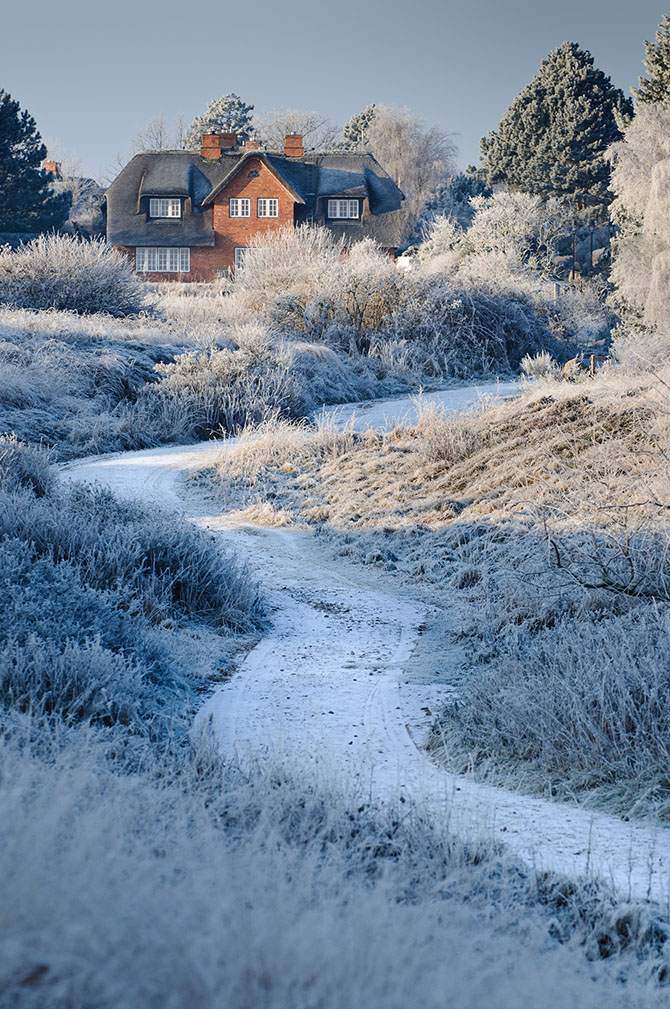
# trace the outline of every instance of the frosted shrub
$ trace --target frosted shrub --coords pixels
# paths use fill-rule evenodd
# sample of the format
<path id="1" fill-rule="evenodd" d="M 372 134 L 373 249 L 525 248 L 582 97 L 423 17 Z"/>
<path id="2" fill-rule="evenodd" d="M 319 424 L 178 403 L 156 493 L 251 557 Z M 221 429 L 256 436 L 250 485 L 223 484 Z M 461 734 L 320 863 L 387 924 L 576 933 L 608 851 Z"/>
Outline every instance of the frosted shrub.
<path id="1" fill-rule="evenodd" d="M 474 255 L 498 253 L 521 262 L 527 261 L 541 272 L 548 270 L 559 240 L 572 226 L 573 215 L 570 209 L 555 198 L 544 200 L 537 196 L 515 191 L 502 190 L 489 197 L 481 196 L 473 197 L 470 202 L 475 212 L 472 223 L 465 236 L 465 240 Z"/>
<path id="2" fill-rule="evenodd" d="M 557 364 L 548 352 L 543 351 L 534 355 L 527 355 L 520 361 L 520 366 L 525 375 L 531 378 L 550 378 L 558 375 L 559 369 Z"/>
<path id="3" fill-rule="evenodd" d="M 339 349 L 348 349 L 351 340 L 353 351 L 358 351 L 358 339 L 361 334 L 379 327 L 395 302 L 402 279 L 390 258 L 371 240 L 360 241 L 347 249 L 342 241 L 337 241 L 325 228 L 304 227 L 259 237 L 236 280 L 230 304 L 257 312 L 285 335 L 302 335 L 313 340 L 322 340 Z"/>
<path id="4" fill-rule="evenodd" d="M 585 281 L 579 289 L 571 287 L 561 287 L 559 297 L 546 297 L 546 311 L 549 325 L 555 335 L 576 342 L 581 348 L 591 348 L 595 344 L 607 345 L 615 317 L 597 289 Z"/>
<path id="5" fill-rule="evenodd" d="M 456 271 L 458 265 L 464 254 L 463 242 L 464 234 L 463 228 L 449 216 L 443 216 L 437 218 L 427 226 L 424 240 L 419 246 L 416 253 L 417 260 L 430 272 L 438 271 L 448 275 Z"/>
<path id="6" fill-rule="evenodd" d="M 0 249 L 0 302 L 16 308 L 69 310 L 82 314 L 105 313 L 115 316 L 123 316 L 139 312 L 144 304 L 145 295 L 142 283 L 133 272 L 129 260 L 100 240 L 91 241 L 64 235 L 43 235 L 14 251 L 6 247 Z"/>
<path id="7" fill-rule="evenodd" d="M 26 444 L 18 440 L 14 434 L 0 434 L 0 491 L 11 491 L 26 487 L 37 496 L 44 496 L 52 487 L 52 477 L 48 454 L 38 446 Z"/>
<path id="8" fill-rule="evenodd" d="M 147 513 L 140 505 L 119 502 L 108 490 L 80 485 L 74 485 L 52 498 L 33 498 L 24 493 L 4 496 L 0 513 L 0 535 L 13 536 L 31 543 L 37 554 L 49 558 L 55 563 L 66 561 L 76 564 L 85 583 L 97 589 L 112 589 L 121 584 L 142 610 L 156 620 L 184 616 L 198 617 L 215 625 L 247 630 L 262 620 L 255 587 L 232 558 L 213 549 L 206 534 L 187 523 L 176 523 L 169 515 Z"/>
<path id="9" fill-rule="evenodd" d="M 548 781 L 563 794 L 598 787 L 618 791 L 617 809 L 629 815 L 652 806 L 665 818 L 670 817 L 670 710 L 665 700 L 670 689 L 667 648 L 670 620 L 667 613 L 631 612 L 624 619 L 564 620 L 538 637 L 520 637 L 514 649 L 506 648 L 494 663 L 463 683 L 457 703 L 448 714 L 447 734 L 451 744 L 478 764 L 492 757 L 499 768 L 509 761 L 523 761 L 533 778 Z"/>
<path id="10" fill-rule="evenodd" d="M 280 346 L 259 331 L 239 335 L 240 341 L 236 349 L 212 348 L 182 355 L 172 364 L 160 365 L 158 369 L 163 378 L 152 392 L 154 396 L 172 402 L 189 411 L 193 419 L 191 433 L 198 437 L 210 437 L 221 432 L 234 433 L 247 423 L 260 420 L 277 410 L 285 416 L 294 417 L 304 415 L 308 408 L 297 376 L 292 372 Z"/>
<path id="11" fill-rule="evenodd" d="M 475 289 L 458 289 L 435 276 L 408 279 L 399 304 L 385 321 L 378 341 L 373 342 L 373 353 L 385 337 L 404 341 L 413 369 L 435 375 L 461 378 L 516 369 L 522 357 L 548 346 L 553 348 L 554 342 L 546 327 L 525 299 L 499 296 Z"/>
<path id="12" fill-rule="evenodd" d="M 337 269 L 344 247 L 326 228 L 303 226 L 294 229 L 289 227 L 266 235 L 258 235 L 251 242 L 252 251 L 248 253 L 243 267 L 236 275 L 232 295 L 228 298 L 229 307 L 242 306 L 247 314 L 256 313 L 266 316 L 278 300 L 297 298 L 304 304 L 328 285 L 331 272 Z"/>
<path id="13" fill-rule="evenodd" d="M 346 256 L 342 257 L 337 270 L 331 274 L 330 283 L 317 299 L 309 303 L 305 312 L 308 332 L 316 337 L 324 335 L 326 339 L 336 339 L 339 330 L 345 339 L 350 338 L 356 351 L 365 351 L 369 343 L 367 334 L 380 330 L 400 297 L 403 277 L 389 257 L 370 239 L 354 245 Z M 315 325 L 320 314 L 319 324 Z"/>

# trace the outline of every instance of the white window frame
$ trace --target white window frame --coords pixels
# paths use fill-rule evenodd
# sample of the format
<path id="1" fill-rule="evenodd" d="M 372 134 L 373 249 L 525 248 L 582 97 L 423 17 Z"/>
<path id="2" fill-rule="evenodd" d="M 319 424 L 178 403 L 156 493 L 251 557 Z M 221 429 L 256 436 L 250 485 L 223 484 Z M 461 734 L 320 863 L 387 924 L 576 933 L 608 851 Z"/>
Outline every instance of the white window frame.
<path id="1" fill-rule="evenodd" d="M 171 273 L 182 274 L 190 272 L 190 248 L 170 247 L 137 247 L 135 251 L 135 273 Z"/>
<path id="2" fill-rule="evenodd" d="M 360 220 L 360 201 L 356 199 L 333 198 L 328 200 L 327 210 L 329 219 L 350 219 Z"/>
<path id="3" fill-rule="evenodd" d="M 181 218 L 182 214 L 181 199 L 172 197 L 164 198 L 151 197 L 149 201 L 149 217 L 153 219 L 176 219 Z"/>
<path id="4" fill-rule="evenodd" d="M 243 268 L 245 260 L 252 250 L 247 247 L 235 247 L 234 252 L 234 268 L 236 272 Z"/>
<path id="5" fill-rule="evenodd" d="M 229 203 L 229 217 L 250 217 L 250 208 L 251 200 L 248 198 L 230 198 Z"/>
<path id="6" fill-rule="evenodd" d="M 260 218 L 273 218 L 278 217 L 278 199 L 274 198 L 257 198 L 257 216 Z"/>

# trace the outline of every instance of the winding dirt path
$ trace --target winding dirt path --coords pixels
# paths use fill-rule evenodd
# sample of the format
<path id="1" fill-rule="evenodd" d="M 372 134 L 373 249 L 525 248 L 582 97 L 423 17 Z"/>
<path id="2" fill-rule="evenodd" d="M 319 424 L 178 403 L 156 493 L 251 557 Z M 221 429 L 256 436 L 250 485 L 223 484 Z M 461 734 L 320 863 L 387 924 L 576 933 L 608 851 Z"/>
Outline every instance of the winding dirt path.
<path id="1" fill-rule="evenodd" d="M 432 705 L 439 703 L 449 687 L 407 682 L 406 673 L 424 627 L 449 617 L 397 587 L 389 577 L 346 561 L 306 530 L 233 526 L 226 515 L 208 515 L 198 502 L 187 495 L 183 477 L 225 451 L 225 443 L 206 443 L 195 446 L 157 449 L 84 460 L 64 467 L 66 478 L 104 483 L 120 494 L 173 510 L 209 529 L 250 563 L 273 610 L 273 625 L 269 634 L 249 653 L 235 676 L 211 695 L 198 715 L 198 724 L 209 720 L 224 753 L 243 759 L 275 756 L 328 782 L 336 780 L 363 801 L 408 797 L 426 806 L 432 815 L 468 839 L 504 841 L 513 853 L 535 867 L 574 875 L 593 874 L 611 882 L 625 897 L 648 898 L 670 905 L 670 831 L 509 792 L 447 773 L 430 762 L 418 747 Z M 339 410 L 343 424 L 355 409 L 358 426 L 379 425 L 413 407 L 405 400 L 372 405 L 367 412 L 359 407 Z M 439 395 L 457 410 L 476 399 L 477 390 L 457 390 Z"/>

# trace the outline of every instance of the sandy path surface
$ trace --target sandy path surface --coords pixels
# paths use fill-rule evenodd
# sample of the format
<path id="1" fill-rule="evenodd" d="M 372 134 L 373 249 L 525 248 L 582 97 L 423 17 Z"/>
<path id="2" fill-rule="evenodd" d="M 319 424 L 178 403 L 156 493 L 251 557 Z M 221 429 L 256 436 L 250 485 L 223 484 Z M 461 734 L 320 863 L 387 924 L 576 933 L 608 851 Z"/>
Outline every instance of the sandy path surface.
<path id="1" fill-rule="evenodd" d="M 119 492 L 176 511 L 212 531 L 251 563 L 272 609 L 273 629 L 248 655 L 235 676 L 211 695 L 198 715 L 198 725 L 209 720 L 224 753 L 243 759 L 273 754 L 327 780 L 337 780 L 363 801 L 407 796 L 426 806 L 432 815 L 467 838 L 496 839 L 531 865 L 572 875 L 594 874 L 612 883 L 624 895 L 670 903 L 670 831 L 517 794 L 449 774 L 432 764 L 418 746 L 430 719 L 430 707 L 439 703 L 450 687 L 407 682 L 406 673 L 424 626 L 443 615 L 394 584 L 390 576 L 347 562 L 306 530 L 235 526 L 226 515 L 208 515 L 204 507 L 185 493 L 183 476 L 226 451 L 222 442 L 85 459 L 64 467 L 64 475 L 73 479 L 96 480 Z M 338 409 L 342 425 L 355 413 L 355 426 L 382 426 L 414 408 L 408 400 Z M 436 394 L 452 409 L 461 409 L 478 396 L 472 387 Z"/>

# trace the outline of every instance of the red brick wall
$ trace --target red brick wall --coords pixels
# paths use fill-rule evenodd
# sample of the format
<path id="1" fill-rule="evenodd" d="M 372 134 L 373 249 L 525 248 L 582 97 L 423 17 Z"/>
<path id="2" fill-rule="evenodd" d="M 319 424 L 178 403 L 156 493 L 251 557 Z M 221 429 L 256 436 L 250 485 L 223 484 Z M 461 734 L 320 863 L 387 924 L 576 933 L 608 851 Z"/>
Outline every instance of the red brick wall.
<path id="1" fill-rule="evenodd" d="M 216 252 L 222 257 L 226 268 L 234 267 L 234 251 L 236 247 L 246 248 L 255 235 L 275 231 L 284 226 L 294 226 L 294 201 L 292 196 L 260 159 L 251 158 L 216 197 L 213 209 L 213 224 L 216 236 Z M 250 218 L 230 218 L 229 203 L 230 198 L 250 198 Z M 257 213 L 257 198 L 278 199 L 278 218 L 258 218 Z M 248 177 L 253 172 L 258 172 L 257 178 Z"/>
<path id="2" fill-rule="evenodd" d="M 294 223 L 294 201 L 292 196 L 260 159 L 253 158 L 248 161 L 216 198 L 212 211 L 215 236 L 215 247 L 191 247 L 191 274 L 143 273 L 144 278 L 154 281 L 184 280 L 207 281 L 216 279 L 219 271 L 234 268 L 234 252 L 236 247 L 247 248 L 252 237 L 259 233 L 268 233 Z M 231 218 L 229 212 L 229 198 L 247 198 L 251 199 L 250 218 Z M 278 218 L 257 218 L 257 198 L 279 199 Z M 128 254 L 134 266 L 134 248 L 118 248 Z M 257 177 L 248 177 L 253 172 L 258 173 Z"/>

